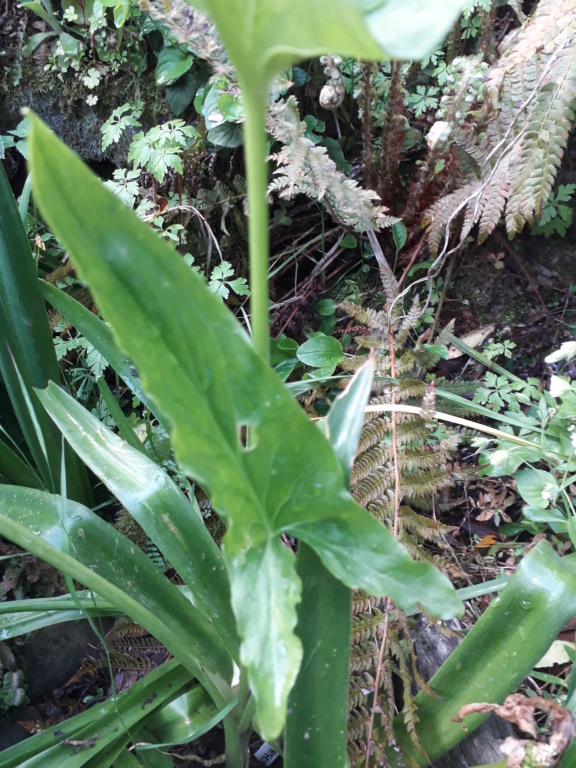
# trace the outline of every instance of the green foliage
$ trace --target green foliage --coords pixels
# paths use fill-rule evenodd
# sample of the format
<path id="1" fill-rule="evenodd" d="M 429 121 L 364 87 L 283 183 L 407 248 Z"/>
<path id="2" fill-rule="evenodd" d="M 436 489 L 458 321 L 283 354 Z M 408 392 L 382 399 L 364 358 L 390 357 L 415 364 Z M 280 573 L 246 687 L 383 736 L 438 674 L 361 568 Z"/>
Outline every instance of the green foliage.
<path id="1" fill-rule="evenodd" d="M 231 289 L 237 296 L 245 296 L 249 295 L 249 290 L 246 279 L 241 277 L 229 280 L 234 274 L 234 270 L 231 264 L 224 260 L 222 263 L 214 268 L 211 274 L 208 286 L 211 291 L 225 301 L 228 299 Z"/>
<path id="2" fill-rule="evenodd" d="M 143 377 L 143 393 L 170 433 L 182 474 L 197 479 L 228 526 L 221 552 L 210 539 L 198 510 L 137 447 L 118 438 L 52 385 L 39 397 L 70 443 L 125 506 L 186 583 L 183 591 L 166 581 L 152 561 L 87 508 L 37 491 L 4 488 L 0 532 L 61 567 L 105 603 L 108 611 L 123 611 L 148 629 L 174 654 L 174 694 L 193 673 L 211 697 L 213 718 L 224 719 L 230 768 L 243 764 L 252 710 L 258 730 L 274 739 L 282 729 L 292 688 L 287 729 L 287 767 L 322 768 L 342 762 L 346 657 L 338 655 L 338 674 L 327 674 L 325 660 L 347 640 L 351 586 L 376 595 L 390 594 L 398 605 L 414 611 L 420 604 L 442 616 L 452 615 L 460 605 L 446 579 L 424 562 L 414 563 L 380 523 L 354 502 L 346 487 L 371 371 L 365 366 L 344 399 L 337 401 L 328 420 L 328 440 L 307 418 L 268 365 L 268 330 L 265 93 L 277 69 L 326 50 L 376 59 L 384 54 L 369 29 L 397 56 L 428 50 L 455 21 L 462 3 L 449 0 L 440 15 L 437 4 L 413 0 L 399 5 L 381 4 L 368 13 L 350 0 L 318 4 L 323 17 L 311 15 L 307 2 L 283 2 L 271 12 L 267 4 L 217 0 L 198 4 L 211 11 L 239 75 L 243 95 L 209 86 L 198 97 L 199 108 L 222 122 L 210 129 L 214 145 L 235 147 L 243 120 L 250 213 L 252 343 L 214 293 L 246 292 L 224 261 L 212 271 L 210 291 L 191 265 L 118 203 L 36 120 L 31 147 L 35 192 L 43 212 L 89 285 L 114 331 L 81 317 L 95 335 L 87 338 L 126 379 Z M 357 310 L 376 332 L 360 341 L 377 352 L 379 396 L 385 400 L 390 361 L 382 342 L 390 331 L 403 352 L 397 360 L 399 400 L 424 397 L 423 413 L 401 424 L 403 494 L 408 500 L 428 496 L 450 481 L 448 459 L 454 443 L 445 432 L 439 451 L 432 449 L 434 390 L 419 377 L 444 354 L 444 336 L 434 345 L 407 343 L 420 313 L 416 303 L 407 314 Z M 182 160 L 197 132 L 176 119 L 134 137 L 129 158 L 162 184 L 169 171 L 183 172 Z M 84 737 L 102 731 L 97 760 L 129 766 L 132 755 L 125 751 L 128 735 L 109 731 L 109 708 L 100 721 L 73 721 L 67 735 Z M 383 475 L 371 488 L 374 500 L 390 495 L 388 423 L 382 433 L 366 424 L 362 447 L 382 449 L 366 459 L 368 475 L 377 463 Z M 330 368 L 343 353 L 338 341 L 317 335 L 301 346 L 285 345 L 286 357 Z M 168 42 L 157 73 L 165 84 L 189 77 L 190 54 Z M 395 671 L 408 683 L 409 637 L 401 617 L 389 630 Z M 356 663 L 364 675 L 374 658 L 373 634 L 380 618 L 373 603 Z M 434 541 L 439 529 L 406 507 L 402 535 L 409 546 L 412 529 Z M 137 117 L 122 108 L 107 127 L 104 140 L 114 144 Z M 348 180 L 318 152 L 311 161 L 339 192 Z M 136 170 L 115 178 L 126 203 L 136 202 Z M 525 669 L 526 653 L 498 680 L 499 690 L 511 686 Z M 232 660 L 242 666 L 238 710 L 230 685 Z M 97 38 L 107 13 L 96 4 L 87 26 Z M 398 292 L 392 276 L 381 269 L 389 309 Z M 354 681 L 350 699 L 359 705 L 363 687 L 371 683 L 369 674 Z M 183 243 L 183 224 L 167 222 L 165 237 Z M 413 733 L 416 718 L 409 696 L 404 709 L 405 727 Z M 82 74 L 86 88 L 106 75 L 97 68 Z M 129 725 L 140 723 L 136 693 L 129 708 Z M 426 752 L 432 753 L 434 724 L 424 726 Z M 112 3 L 118 24 L 126 22 L 125 3 Z M 320 702 L 305 689 L 310 678 L 326 700 Z M 284 544 L 287 535 L 299 539 L 298 557 Z M 296 116 L 293 134 L 311 129 Z M 441 749 L 451 746 L 459 737 L 453 728 Z M 74 595 L 76 609 L 90 610 L 86 600 Z M 9 765 L 21 765 L 21 750 L 11 753 Z M 42 751 L 48 742 L 38 738 L 28 749 Z M 160 672 L 159 699 L 168 700 Z M 368 199 L 355 188 L 350 199 Z M 339 637 L 333 644 L 325 625 Z M 300 683 L 292 690 L 302 660 Z M 58 744 L 52 761 L 62 761 Z M 307 144 L 294 142 L 296 154 Z M 328 184 L 320 196 L 330 200 Z"/>
<path id="3" fill-rule="evenodd" d="M 531 404 L 534 398 L 540 399 L 539 380 L 532 378 L 525 381 L 513 379 L 505 375 L 500 375 L 488 371 L 485 375 L 484 382 L 478 389 L 474 396 L 474 402 L 486 405 L 497 413 L 507 409 L 513 412 L 520 412 L 522 406 Z M 486 356 L 491 359 L 490 355 Z"/>
<path id="4" fill-rule="evenodd" d="M 482 109 L 472 109 L 469 120 L 453 125 L 447 138 L 460 154 L 462 174 L 456 188 L 430 207 L 424 223 L 429 223 L 429 241 L 432 252 L 437 253 L 447 228 L 460 227 L 460 238 L 463 242 L 475 224 L 479 224 L 479 238 L 482 242 L 495 228 L 503 214 L 509 236 L 521 231 L 526 222 L 535 227 L 544 215 L 546 231 L 564 232 L 569 224 L 568 212 L 560 210 L 566 199 L 552 196 L 553 185 L 575 117 L 574 107 L 576 47 L 575 43 L 576 13 L 572 4 L 566 0 L 540 0 L 531 18 L 522 28 L 501 57 L 490 69 L 478 95 L 486 94 Z M 465 111 L 460 109 L 460 121 L 464 117 Z"/>
<path id="5" fill-rule="evenodd" d="M 269 188 L 271 192 L 277 192 L 281 198 L 289 200 L 298 194 L 304 194 L 313 199 L 319 199 L 342 224 L 359 232 L 389 226 L 398 221 L 387 215 L 385 210 L 377 204 L 378 196 L 374 191 L 364 189 L 336 168 L 336 164 L 329 155 L 326 148 L 319 145 L 309 138 L 307 124 L 299 119 L 296 100 L 291 96 L 286 102 L 277 106 L 271 113 L 271 127 L 274 137 L 284 145 L 280 151 L 272 155 L 277 167 Z"/>
<path id="6" fill-rule="evenodd" d="M 532 225 L 530 230 L 532 235 L 543 235 L 547 237 L 556 234 L 561 237 L 565 236 L 572 223 L 572 207 L 565 204 L 571 202 L 572 198 L 576 189 L 576 184 L 570 184 L 566 185 L 559 185 L 557 191 L 551 193 L 547 202 L 544 206 L 539 221 Z"/>
<path id="7" fill-rule="evenodd" d="M 549 391 L 540 392 L 538 380 L 530 379 L 525 382 L 497 366 L 499 373 L 486 373 L 486 386 L 478 390 L 473 402 L 488 404 L 492 410 L 471 404 L 470 409 L 480 415 L 489 415 L 502 423 L 495 442 L 483 437 L 476 437 L 473 442 L 482 452 L 480 456 L 481 474 L 496 477 L 513 474 L 516 478 L 517 490 L 528 505 L 523 508 L 524 521 L 503 526 L 502 530 L 511 534 L 526 529 L 533 533 L 544 532 L 548 526 L 553 532 L 569 539 L 572 547 L 576 547 L 575 511 L 570 491 L 576 469 L 576 438 L 574 434 L 574 423 L 576 419 L 576 385 L 566 378 L 558 375 L 551 376 Z M 560 349 L 545 358 L 550 363 L 569 361 L 576 353 L 576 343 L 566 341 Z M 481 354 L 471 350 L 472 355 L 489 366 L 490 362 Z M 488 449 L 490 441 L 496 444 Z"/>
<path id="8" fill-rule="evenodd" d="M 371 405 L 388 404 L 391 399 L 391 385 L 396 386 L 397 402 L 422 404 L 422 411 L 435 410 L 434 384 L 424 377 L 446 351 L 447 330 L 434 345 L 412 344 L 410 336 L 419 321 L 420 310 L 417 298 L 405 315 L 397 299 L 399 286 L 386 262 L 379 261 L 384 293 L 384 309 L 376 312 L 345 301 L 341 307 L 357 321 L 370 328 L 370 336 L 355 336 L 354 342 L 372 351 L 378 376 L 372 388 Z M 458 437 L 453 430 L 437 430 L 424 413 L 419 416 L 398 413 L 396 417 L 396 439 L 399 451 L 401 513 L 397 521 L 398 537 L 414 558 L 428 559 L 441 566 L 441 558 L 425 552 L 424 541 L 433 546 L 442 540 L 448 529 L 437 521 L 422 514 L 422 509 L 442 509 L 437 496 L 440 490 L 452 485 L 464 476 L 451 466 L 450 459 L 457 447 Z M 396 482 L 393 454 L 392 420 L 390 413 L 367 413 L 360 435 L 351 481 L 352 496 L 376 517 L 390 527 L 394 525 L 395 502 L 394 491 Z M 383 628 L 383 617 L 378 608 L 379 603 L 365 600 L 366 595 L 357 591 L 354 596 L 354 628 L 352 636 L 352 657 L 363 657 L 361 668 L 351 677 L 351 709 L 349 724 L 349 752 L 355 766 L 363 763 L 361 746 L 367 737 L 364 713 L 371 703 L 377 664 L 377 652 L 367 647 Z M 391 649 L 385 658 L 381 685 L 391 691 L 393 672 L 400 675 L 405 684 L 403 695 L 405 723 L 415 722 L 415 708 L 408 667 L 415 666 L 408 631 L 401 615 L 396 615 L 391 631 Z M 382 722 L 375 734 L 375 754 L 381 754 L 390 741 L 395 710 L 394 697 L 388 694 L 386 704 L 382 704 Z M 341 365 L 346 370 L 355 370 L 366 358 L 358 354 L 347 358 Z M 394 345 L 396 381 L 392 380 L 390 337 Z M 419 742 L 413 725 L 409 730 L 414 741 Z M 438 440 L 431 440 L 431 430 L 440 433 Z M 354 685 L 364 694 L 352 694 Z"/>
<path id="9" fill-rule="evenodd" d="M 123 134 L 129 126 L 139 127 L 141 124 L 139 120 L 141 113 L 141 109 L 129 103 L 125 103 L 114 110 L 109 118 L 105 121 L 101 127 L 102 139 L 102 149 L 105 150 L 113 143 L 118 143 Z"/>
<path id="10" fill-rule="evenodd" d="M 128 161 L 133 161 L 135 165 L 145 169 L 160 183 L 170 169 L 182 174 L 182 153 L 190 147 L 199 134 L 192 126 L 186 125 L 184 121 L 179 119 L 174 119 L 163 124 L 155 126 L 146 133 L 140 132 L 133 137 L 128 156 Z"/>

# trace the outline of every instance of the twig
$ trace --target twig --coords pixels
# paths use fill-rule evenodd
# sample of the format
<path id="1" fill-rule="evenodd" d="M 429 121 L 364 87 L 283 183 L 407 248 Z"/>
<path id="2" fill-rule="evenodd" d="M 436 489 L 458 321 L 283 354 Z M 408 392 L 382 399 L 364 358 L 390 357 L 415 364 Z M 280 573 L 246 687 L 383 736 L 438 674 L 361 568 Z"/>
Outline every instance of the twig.
<path id="1" fill-rule="evenodd" d="M 398 289 L 400 289 L 415 261 L 423 246 L 427 236 L 426 230 L 422 235 L 420 240 L 415 248 L 405 269 L 401 277 L 398 282 Z"/>
<path id="2" fill-rule="evenodd" d="M 440 316 L 454 268 L 459 252 L 455 251 L 451 256 L 448 265 L 443 287 L 435 314 L 429 337 L 432 342 L 435 333 L 439 322 Z"/>

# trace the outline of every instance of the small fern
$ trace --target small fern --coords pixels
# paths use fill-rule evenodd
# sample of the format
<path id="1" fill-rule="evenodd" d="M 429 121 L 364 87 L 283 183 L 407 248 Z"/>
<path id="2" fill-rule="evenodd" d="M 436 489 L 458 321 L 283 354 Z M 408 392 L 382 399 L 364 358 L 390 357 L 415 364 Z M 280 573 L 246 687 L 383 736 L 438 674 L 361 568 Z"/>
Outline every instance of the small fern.
<path id="1" fill-rule="evenodd" d="M 436 410 L 436 393 L 432 378 L 425 375 L 439 360 L 439 346 L 447 343 L 451 330 L 450 326 L 440 334 L 434 346 L 427 346 L 419 341 L 412 343 L 412 333 L 419 319 L 420 309 L 417 298 L 405 314 L 398 299 L 398 285 L 386 262 L 378 259 L 386 303 L 384 309 L 376 310 L 345 301 L 340 305 L 357 323 L 367 327 L 367 334 L 355 336 L 355 342 L 362 347 L 374 350 L 376 374 L 371 404 L 390 404 L 394 385 L 397 402 L 420 405 L 421 415 L 396 413 L 396 439 L 399 455 L 401 508 L 397 525 L 398 537 L 413 558 L 426 560 L 447 571 L 448 567 L 443 556 L 443 539 L 451 529 L 425 512 L 431 508 L 443 509 L 438 492 L 465 479 L 465 474 L 452 461 L 460 438 L 453 431 L 446 430 L 443 439 L 432 439 L 429 428 L 438 429 L 430 414 Z M 349 755 L 352 766 L 365 765 L 368 715 L 373 705 L 378 650 L 385 620 L 383 603 L 359 591 L 354 593 L 350 692 Z M 351 491 L 354 498 L 384 524 L 392 528 L 395 512 L 395 472 L 392 439 L 392 418 L 388 413 L 368 412 L 362 429 L 351 477 Z M 401 709 L 408 732 L 417 746 L 415 701 L 411 689 L 413 680 L 419 688 L 427 688 L 416 669 L 414 652 L 406 618 L 400 611 L 393 610 L 388 619 L 386 652 L 383 659 L 378 696 L 379 713 L 370 747 L 375 751 L 370 763 L 376 766 L 392 732 L 391 724 L 396 712 L 393 679 L 400 681 L 403 692 Z M 346 358 L 342 365 L 345 370 L 354 371 L 366 361 L 364 353 Z M 392 379 L 390 339 L 394 345 L 396 380 Z M 467 383 L 468 390 L 475 387 Z"/>

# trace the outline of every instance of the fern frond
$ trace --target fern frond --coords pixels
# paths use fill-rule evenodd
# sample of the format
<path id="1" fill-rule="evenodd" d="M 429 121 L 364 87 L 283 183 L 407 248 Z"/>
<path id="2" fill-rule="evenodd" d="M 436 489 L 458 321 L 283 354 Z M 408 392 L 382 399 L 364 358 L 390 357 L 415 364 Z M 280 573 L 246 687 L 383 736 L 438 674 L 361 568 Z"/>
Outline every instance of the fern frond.
<path id="1" fill-rule="evenodd" d="M 367 326 L 376 330 L 387 330 L 389 326 L 388 316 L 386 312 L 364 307 L 349 301 L 344 301 L 340 304 L 340 308 L 350 316 L 356 320 L 359 324 Z"/>
<path id="2" fill-rule="evenodd" d="M 307 126 L 299 119 L 295 97 L 289 97 L 286 102 L 269 110 L 269 129 L 275 139 L 283 144 L 282 150 L 271 156 L 277 166 L 268 191 L 277 192 L 282 199 L 291 199 L 298 194 L 303 194 L 324 204 L 328 210 L 340 223 L 357 231 L 377 230 L 391 225 L 398 220 L 388 215 L 385 208 L 377 204 L 378 196 L 374 191 L 364 189 L 356 182 L 340 172 L 324 147 L 317 146 L 305 136 Z"/>
<path id="3" fill-rule="evenodd" d="M 480 114 L 477 136 L 454 127 L 451 139 L 477 163 L 481 171 L 481 179 L 462 184 L 450 194 L 444 196 L 426 212 L 423 223 L 429 226 L 428 240 L 432 253 L 436 254 L 444 241 L 446 226 L 464 208 L 464 220 L 460 238 L 465 238 L 475 224 L 479 223 L 479 240 L 483 241 L 495 229 L 503 214 L 509 236 L 520 232 L 525 224 L 539 218 L 552 190 L 571 130 L 576 120 L 576 3 L 572 0 L 540 0 L 534 13 L 488 74 L 484 110 Z M 520 11 L 520 4 L 514 0 L 515 11 Z"/>
<path id="4" fill-rule="evenodd" d="M 458 209 L 462 210 L 467 200 L 473 197 L 480 187 L 480 181 L 474 181 L 464 186 L 441 198 L 432 206 L 428 210 L 424 216 L 423 225 L 428 227 L 427 239 L 430 250 L 433 255 L 437 254 L 444 240 L 446 228 L 455 217 Z"/>

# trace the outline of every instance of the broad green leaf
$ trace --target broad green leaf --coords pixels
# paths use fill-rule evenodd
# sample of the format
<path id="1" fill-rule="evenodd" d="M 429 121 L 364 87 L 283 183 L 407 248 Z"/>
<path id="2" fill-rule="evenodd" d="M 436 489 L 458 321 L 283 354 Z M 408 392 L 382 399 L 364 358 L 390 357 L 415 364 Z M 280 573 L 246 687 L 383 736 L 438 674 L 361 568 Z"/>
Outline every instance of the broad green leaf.
<path id="1" fill-rule="evenodd" d="M 8 445 L 4 441 L 0 440 L 0 476 L 4 482 L 12 484 L 41 489 L 42 483 L 32 468 Z"/>
<path id="2" fill-rule="evenodd" d="M 154 723 L 157 711 L 171 701 L 177 707 L 178 696 L 192 695 L 200 701 L 204 701 L 202 691 L 198 686 L 185 695 L 185 690 L 191 680 L 191 674 L 175 660 L 169 660 L 138 681 L 128 690 L 111 699 L 3 751 L 0 760 L 2 768 L 79 768 L 89 763 L 91 767 L 102 753 L 115 745 L 117 750 L 130 742 L 143 723 Z M 84 749 L 75 749 L 69 744 L 63 744 L 62 740 L 84 741 L 91 745 Z"/>
<path id="3" fill-rule="evenodd" d="M 424 752 L 415 748 L 401 715 L 394 721 L 394 732 L 403 750 L 409 754 L 416 766 L 427 766 L 461 741 L 484 721 L 488 715 L 474 715 L 466 718 L 466 729 L 451 720 L 463 705 L 478 701 L 502 702 L 506 695 L 515 691 L 548 649 L 565 623 L 576 614 L 576 564 L 558 556 L 547 542 L 541 541 L 523 559 L 509 582 L 456 649 L 429 682 L 436 699 L 421 691 L 416 698 L 419 720 L 416 730 Z M 398 768 L 405 765 L 400 753 L 391 749 L 387 753 L 390 768 Z"/>
<path id="4" fill-rule="evenodd" d="M 197 685 L 190 690 L 155 712 L 146 724 L 147 733 L 155 738 L 156 743 L 180 745 L 190 742 L 197 738 L 220 721 L 220 714 L 212 701 L 201 687 Z M 144 747 L 142 744 L 139 750 L 144 751 Z M 234 705 L 233 699 L 228 706 Z"/>
<path id="5" fill-rule="evenodd" d="M 332 316 L 338 307 L 337 303 L 330 299 L 324 299 L 316 303 L 315 307 L 316 311 L 319 314 L 324 317 L 328 317 Z"/>
<path id="6" fill-rule="evenodd" d="M 228 122 L 224 122 L 208 130 L 207 136 L 208 141 L 218 146 L 229 148 L 235 148 L 241 146 L 243 142 L 243 137 L 242 126 L 238 124 Z"/>
<path id="7" fill-rule="evenodd" d="M 130 11 L 132 7 L 130 0 L 118 0 L 115 4 L 114 11 L 114 18 L 115 26 L 118 28 L 122 27 L 125 23 L 129 15 Z"/>
<path id="8" fill-rule="evenodd" d="M 231 653 L 235 655 L 237 646 L 234 622 L 229 603 L 230 598 L 228 580 L 220 551 L 207 530 L 201 517 L 165 472 L 152 461 L 101 424 L 99 420 L 57 386 L 52 383 L 46 390 L 38 393 L 41 402 L 75 451 L 118 499 L 162 552 L 190 589 L 193 601 L 198 610 L 211 618 L 212 624 Z"/>
<path id="9" fill-rule="evenodd" d="M 331 408 L 326 422 L 328 439 L 340 462 L 345 474 L 347 485 L 350 481 L 350 473 L 354 460 L 361 431 L 364 421 L 364 409 L 370 396 L 374 370 L 374 360 L 368 360 L 349 382 L 346 388 L 336 399 Z"/>
<path id="10" fill-rule="evenodd" d="M 59 41 L 66 55 L 73 58 L 79 56 L 82 49 L 82 43 L 75 37 L 65 32 L 60 32 Z"/>
<path id="11" fill-rule="evenodd" d="M 315 58 L 327 52 L 370 60 L 379 60 L 387 56 L 403 59 L 419 59 L 436 48 L 452 27 L 467 0 L 404 0 L 400 3 L 389 0 L 381 0 L 368 5 L 358 0 L 276 0 L 272 3 L 267 0 L 193 0 L 189 3 L 210 14 L 216 25 L 244 86 L 256 88 L 269 83 L 273 75 L 304 59 Z"/>
<path id="12" fill-rule="evenodd" d="M 241 120 L 245 117 L 244 110 L 242 104 L 241 99 L 229 93 L 222 93 L 218 99 L 218 109 L 225 121 L 234 122 Z"/>
<path id="13" fill-rule="evenodd" d="M 30 0 L 30 1 L 21 3 L 22 7 L 38 15 L 52 27 L 56 33 L 60 33 L 62 29 L 57 19 L 49 7 L 47 11 L 39 0 Z"/>
<path id="14" fill-rule="evenodd" d="M 346 765 L 349 677 L 350 673 L 351 591 L 328 571 L 310 547 L 300 541 L 298 549 L 297 570 L 303 584 L 302 601 L 298 610 L 297 633 L 302 642 L 304 660 L 289 700 L 290 716 L 287 721 L 285 737 L 285 765 L 297 765 L 301 768 L 333 768 Z M 327 435 L 349 482 L 349 474 L 364 418 L 364 408 L 370 395 L 374 365 L 370 359 L 358 372 L 332 406 L 327 422 Z M 318 707 L 318 698 L 310 695 L 311 691 L 321 691 L 322 705 Z"/>
<path id="15" fill-rule="evenodd" d="M 187 72 L 184 76 L 179 79 L 173 84 L 166 87 L 166 98 L 171 109 L 175 116 L 180 116 L 192 102 L 195 96 L 197 89 L 197 85 L 196 81 L 191 73 Z"/>
<path id="16" fill-rule="evenodd" d="M 299 360 L 304 364 L 314 368 L 330 367 L 334 368 L 344 357 L 341 343 L 336 339 L 332 337 L 322 335 L 318 335 L 303 343 L 298 349 L 296 354 Z"/>
<path id="17" fill-rule="evenodd" d="M 0 485 L 0 534 L 72 577 L 125 613 L 156 637 L 211 690 L 211 696 L 218 686 L 225 686 L 221 676 L 229 678 L 230 662 L 209 622 L 209 617 L 202 615 L 173 584 L 169 582 L 149 558 L 112 526 L 79 503 L 65 501 L 69 526 L 65 531 L 62 518 L 63 504 L 61 497 L 34 490 Z"/>
<path id="18" fill-rule="evenodd" d="M 297 569 L 303 584 L 303 598 L 298 610 L 297 632 L 303 645 L 304 661 L 289 700 L 290 716 L 287 720 L 285 736 L 285 764 L 306 768 L 338 768 L 348 765 L 347 752 L 348 693 L 350 672 L 351 602 L 351 590 L 338 581 L 323 565 L 313 550 L 301 541 L 298 548 Z"/>
<path id="19" fill-rule="evenodd" d="M 356 56 L 368 59 L 379 59 L 383 57 L 383 51 L 370 35 L 361 8 L 356 0 L 303 0 L 277 0 L 273 3 L 262 0 L 195 0 L 189 4 L 209 13 L 214 21 L 242 82 L 267 86 L 276 72 L 287 69 L 298 61 L 316 57 L 328 51 L 342 55 Z"/>
<path id="20" fill-rule="evenodd" d="M 398 221 L 393 224 L 391 228 L 397 254 L 404 246 L 406 242 L 407 236 L 407 232 L 406 228 L 402 222 Z"/>
<path id="21" fill-rule="evenodd" d="M 560 490 L 554 476 L 550 473 L 543 470 L 528 468 L 517 473 L 515 478 L 518 491 L 522 497 L 530 506 L 545 509 L 550 506 L 551 500 L 553 504 Z"/>
<path id="22" fill-rule="evenodd" d="M 368 14 L 366 18 L 368 29 L 373 37 L 387 53 L 390 58 L 402 60 L 420 60 L 440 45 L 455 23 L 467 4 L 467 0 L 400 0 L 387 0 L 381 7 Z"/>
<path id="23" fill-rule="evenodd" d="M 425 563 L 412 561 L 404 549 L 397 544 L 390 535 L 383 537 L 381 524 L 370 514 L 359 516 L 351 508 L 334 520 L 314 520 L 293 524 L 290 528 L 291 533 L 304 541 L 314 549 L 326 567 L 348 587 L 365 589 L 370 594 L 388 595 L 407 612 L 416 612 L 421 605 L 438 617 L 443 618 L 462 612 L 458 597 L 443 590 L 444 577 L 438 570 L 429 568 Z M 426 602 L 421 598 L 426 592 Z"/>
<path id="24" fill-rule="evenodd" d="M 41 33 L 34 34 L 28 37 L 25 44 L 22 49 L 22 56 L 27 59 L 37 47 L 48 39 L 55 36 L 57 34 L 54 32 L 43 32 Z"/>
<path id="25" fill-rule="evenodd" d="M 405 551 L 371 515 L 354 503 L 346 489 L 343 470 L 327 441 L 292 398 L 275 373 L 264 362 L 235 318 L 173 251 L 115 197 L 35 118 L 30 145 L 35 192 L 44 216 L 91 287 L 99 307 L 113 327 L 120 347 L 128 352 L 159 412 L 173 425 L 172 440 L 179 463 L 201 485 L 229 527 L 222 545 L 232 585 L 233 606 L 242 639 L 241 658 L 248 668 L 252 690 L 258 702 L 257 715 L 265 738 L 276 738 L 285 715 L 287 692 L 296 672 L 286 661 L 286 653 L 296 665 L 299 655 L 293 631 L 300 586 L 288 550 L 276 541 L 282 532 L 300 531 L 309 539 L 326 566 L 349 586 L 369 583 L 374 595 L 387 594 L 390 587 L 399 606 L 421 603 L 444 618 L 455 614 L 461 606 L 447 579 L 427 565 L 412 563 Z M 259 578 L 257 591 L 245 574 L 264 562 L 270 582 L 285 590 L 278 596 Z M 245 448 L 239 436 L 243 427 L 248 427 L 251 443 Z M 365 563 L 359 530 L 369 532 Z M 275 627 L 268 623 L 281 605 L 283 620 Z M 345 535 L 354 543 L 355 561 L 345 550 Z M 321 532 L 311 524 L 323 520 Z"/>
<path id="26" fill-rule="evenodd" d="M 124 748 L 120 753 L 114 762 L 111 768 L 141 768 L 141 764 L 137 757 L 127 748 Z"/>
<path id="27" fill-rule="evenodd" d="M 156 80 L 158 85 L 163 85 L 168 86 L 173 84 L 191 68 L 194 61 L 193 55 L 185 52 L 178 46 L 165 45 L 159 53 L 156 71 Z"/>
<path id="28" fill-rule="evenodd" d="M 256 700 L 259 723 L 268 734 L 279 734 L 284 724 L 286 700 L 296 678 L 302 657 L 302 646 L 294 632 L 296 621 L 296 605 L 300 599 L 301 584 L 294 567 L 294 555 L 280 539 L 274 538 L 248 550 L 242 558 L 231 562 L 231 586 L 233 603 L 236 607 L 239 633 L 244 640 L 241 651 L 241 662 L 250 672 L 252 689 Z"/>

